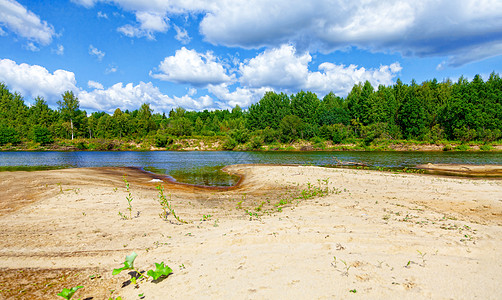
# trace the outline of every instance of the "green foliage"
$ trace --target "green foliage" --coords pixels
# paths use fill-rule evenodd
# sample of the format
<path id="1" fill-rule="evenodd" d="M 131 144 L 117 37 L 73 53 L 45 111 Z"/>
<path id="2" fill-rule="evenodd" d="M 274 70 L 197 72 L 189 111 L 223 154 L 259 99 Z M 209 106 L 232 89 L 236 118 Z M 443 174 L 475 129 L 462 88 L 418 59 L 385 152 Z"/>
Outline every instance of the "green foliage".
<path id="1" fill-rule="evenodd" d="M 279 128 L 279 124 L 284 117 L 291 114 L 290 101 L 289 97 L 283 93 L 279 94 L 272 92 L 267 92 L 259 102 L 250 106 L 249 109 L 247 119 L 248 125 L 250 130 L 261 129 L 268 127 L 275 129 Z"/>
<path id="2" fill-rule="evenodd" d="M 33 140 L 34 141 L 43 145 L 49 144 L 53 142 L 54 140 L 53 136 L 51 131 L 45 127 L 39 125 L 35 125 L 32 130 Z"/>
<path id="3" fill-rule="evenodd" d="M 124 219 L 132 219 L 132 203 L 133 199 L 132 195 L 130 191 L 130 185 L 128 181 L 127 180 L 126 175 L 123 175 L 123 180 L 125 184 L 126 188 L 126 192 L 129 194 L 126 197 L 128 204 L 127 210 L 129 211 L 129 217 L 126 216 L 120 212 L 119 211 L 119 216 L 120 216 Z"/>
<path id="4" fill-rule="evenodd" d="M 171 268 L 169 266 L 165 265 L 164 266 L 164 262 L 159 263 L 155 263 L 156 269 L 154 270 L 148 270 L 147 275 L 153 278 L 153 280 L 157 280 L 158 279 L 162 276 L 167 276 L 173 272 Z"/>
<path id="5" fill-rule="evenodd" d="M 124 263 L 123 261 L 124 267 L 115 269 L 113 270 L 112 275 L 116 275 L 120 273 L 125 270 L 134 270 L 134 262 L 136 258 L 138 255 L 134 252 L 130 253 L 132 254 L 126 256 Z"/>
<path id="6" fill-rule="evenodd" d="M 250 148 L 254 150 L 256 149 L 260 149 L 261 147 L 264 143 L 264 137 L 258 134 L 259 135 L 254 135 L 250 140 L 249 144 Z"/>
<path id="7" fill-rule="evenodd" d="M 9 127 L 4 126 L 0 126 L 0 145 L 4 145 L 9 143 L 12 144 L 16 144 L 20 142 L 19 136 L 18 132 L 14 129 Z"/>
<path id="8" fill-rule="evenodd" d="M 166 277 L 174 272 L 172 270 L 169 266 L 164 265 L 164 262 L 159 263 L 155 263 L 155 269 L 147 270 L 149 271 L 143 272 L 139 271 L 138 269 L 134 267 L 134 261 L 138 255 L 134 251 L 129 255 L 127 255 L 123 263 L 125 267 L 114 269 L 111 275 L 119 275 L 122 271 L 131 270 L 135 272 L 131 278 L 131 283 L 138 284 L 140 280 L 145 279 L 146 281 L 150 277 L 155 281 L 162 277 Z"/>
<path id="9" fill-rule="evenodd" d="M 286 115 L 281 121 L 279 125 L 279 128 L 281 132 L 281 140 L 284 142 L 290 142 L 295 140 L 299 137 L 300 131 L 303 125 L 303 123 L 299 116 L 293 115 Z"/>
<path id="10" fill-rule="evenodd" d="M 223 150 L 232 150 L 238 145 L 237 141 L 230 137 L 224 141 L 224 142 L 222 146 Z"/>
<path id="11" fill-rule="evenodd" d="M 84 287 L 82 286 L 77 286 L 70 289 L 64 288 L 63 289 L 60 293 L 59 293 L 56 295 L 63 297 L 63 298 L 68 300 L 71 299 L 78 289 L 80 289 Z"/>
<path id="12" fill-rule="evenodd" d="M 165 132 L 163 132 L 159 130 L 156 134 L 155 137 L 155 146 L 158 147 L 165 147 L 173 144 L 174 140 L 172 137 Z"/>
<path id="13" fill-rule="evenodd" d="M 186 224 L 187 222 L 179 218 L 176 214 L 169 201 L 165 195 L 164 194 L 164 187 L 159 184 L 156 188 L 159 191 L 158 200 L 162 207 L 163 212 L 159 215 L 162 219 L 167 220 L 169 213 L 171 213 L 177 221 L 181 222 Z M 171 197 L 171 195 L 168 196 Z"/>
<path id="14" fill-rule="evenodd" d="M 171 110 L 168 115 L 154 112 L 147 102 L 134 111 L 116 109 L 112 115 L 104 112 L 94 112 L 89 115 L 80 108 L 79 100 L 73 92 L 67 91 L 62 94 L 55 110 L 51 109 L 43 98 L 37 96 L 28 107 L 19 93 L 11 93 L 5 84 L 0 83 L 0 145 L 31 141 L 42 144 L 48 144 L 61 139 L 87 138 L 97 140 L 80 146 L 72 143 L 68 146 L 83 150 L 113 150 L 118 143 L 110 144 L 101 140 L 116 140 L 141 142 L 142 146 L 131 145 L 133 149 L 139 148 L 147 150 L 151 145 L 176 150 L 184 145 L 175 145 L 173 137 L 209 136 L 228 137 L 222 144 L 223 149 L 257 149 L 264 145 L 281 142 L 289 143 L 299 139 L 310 140 L 316 136 L 337 144 L 363 140 L 359 147 L 366 148 L 377 140 L 396 140 L 404 138 L 408 140 L 420 140 L 435 143 L 447 140 L 465 143 L 473 141 L 488 143 L 500 140 L 502 136 L 502 79 L 494 71 L 485 82 L 478 74 L 470 82 L 463 77 L 453 84 L 449 79 L 439 83 L 435 78 L 418 84 L 413 80 L 409 86 L 398 79 L 394 85 L 373 87 L 369 81 L 356 84 L 344 99 L 330 92 L 320 101 L 314 93 L 303 91 L 290 95 L 267 92 L 260 100 L 245 110 L 238 106 L 230 110 L 188 111 L 180 107 Z"/>

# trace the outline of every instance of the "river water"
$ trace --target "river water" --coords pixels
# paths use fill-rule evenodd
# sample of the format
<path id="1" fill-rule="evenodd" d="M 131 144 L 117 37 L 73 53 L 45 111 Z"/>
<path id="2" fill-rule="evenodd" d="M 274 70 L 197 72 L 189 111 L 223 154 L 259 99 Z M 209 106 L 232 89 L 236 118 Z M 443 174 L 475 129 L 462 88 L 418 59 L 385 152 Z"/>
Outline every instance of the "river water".
<path id="1" fill-rule="evenodd" d="M 406 167 L 411 168 L 418 164 L 433 163 L 466 164 L 493 164 L 502 165 L 502 153 L 492 152 L 373 152 L 356 151 L 334 152 L 244 152 L 212 151 L 208 152 L 194 151 L 159 151 L 143 152 L 131 151 L 109 152 L 42 152 L 21 151 L 17 152 L 0 152 L 0 170 L 68 168 L 89 167 L 138 167 L 153 172 L 168 175 L 179 181 L 196 184 L 211 185 L 231 185 L 235 183 L 235 178 L 218 171 L 224 165 L 257 163 L 270 164 L 333 165 L 340 161 L 358 163 L 374 167 L 402 168 Z"/>

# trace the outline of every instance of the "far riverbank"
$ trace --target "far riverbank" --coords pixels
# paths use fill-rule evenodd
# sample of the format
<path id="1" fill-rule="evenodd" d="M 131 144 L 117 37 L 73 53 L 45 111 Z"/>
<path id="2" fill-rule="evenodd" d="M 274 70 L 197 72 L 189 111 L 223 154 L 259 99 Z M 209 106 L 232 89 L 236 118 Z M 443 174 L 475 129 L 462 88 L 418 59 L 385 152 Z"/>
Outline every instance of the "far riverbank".
<path id="1" fill-rule="evenodd" d="M 158 147 L 153 139 L 145 139 L 136 141 L 121 139 L 77 139 L 71 140 L 61 139 L 45 145 L 32 142 L 22 142 L 18 144 L 7 144 L 0 147 L 0 151 L 167 151 L 291 151 L 432 151 L 471 151 L 502 152 L 502 141 L 489 143 L 475 142 L 464 143 L 456 141 L 443 141 L 433 142 L 377 139 L 368 143 L 361 139 L 354 139 L 337 145 L 330 141 L 320 140 L 311 141 L 300 140 L 289 143 L 281 143 L 261 144 L 251 143 L 228 145 L 226 138 L 222 136 L 212 137 L 190 137 L 174 139 L 164 147 Z"/>

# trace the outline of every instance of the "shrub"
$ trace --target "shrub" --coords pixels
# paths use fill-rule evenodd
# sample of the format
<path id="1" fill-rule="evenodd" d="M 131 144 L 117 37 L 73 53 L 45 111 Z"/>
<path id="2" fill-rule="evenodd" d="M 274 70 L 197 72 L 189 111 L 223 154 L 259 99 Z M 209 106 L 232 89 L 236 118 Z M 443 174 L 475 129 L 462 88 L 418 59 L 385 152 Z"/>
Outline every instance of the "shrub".
<path id="1" fill-rule="evenodd" d="M 171 145 L 174 141 L 172 137 L 166 133 L 164 132 L 160 132 L 160 131 L 155 135 L 154 142 L 156 147 L 166 147 L 167 145 Z"/>
<path id="2" fill-rule="evenodd" d="M 239 144 L 232 138 L 230 137 L 226 139 L 222 146 L 223 149 L 226 150 L 232 150 Z"/>

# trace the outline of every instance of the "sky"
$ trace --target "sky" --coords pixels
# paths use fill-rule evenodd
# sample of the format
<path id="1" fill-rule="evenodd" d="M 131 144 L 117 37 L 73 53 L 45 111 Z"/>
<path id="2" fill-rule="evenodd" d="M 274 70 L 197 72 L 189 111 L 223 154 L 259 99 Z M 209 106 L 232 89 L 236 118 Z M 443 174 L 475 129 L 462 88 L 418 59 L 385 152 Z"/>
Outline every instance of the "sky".
<path id="1" fill-rule="evenodd" d="M 55 0 L 51 1 L 29 0 L 0 0 L 0 80 L 13 92 L 19 92 L 29 106 L 37 96 L 43 97 L 52 108 L 57 108 L 57 102 L 65 91 L 73 91 L 79 100 L 81 109 L 112 113 L 116 108 L 133 110 L 148 102 L 155 112 L 167 112 L 177 107 L 193 110 L 231 109 L 237 105 L 244 108 L 259 101 L 266 91 L 284 92 L 289 95 L 303 90 L 315 92 L 320 98 L 330 92 L 345 98 L 355 84 L 368 80 L 375 87 L 394 84 L 398 78 L 408 84 L 414 79 L 418 83 L 435 78 L 440 81 L 448 79 L 455 81 L 461 76 L 471 79 L 478 73 L 486 80 L 491 72 L 499 73 L 502 68 L 502 1 L 498 0 L 401 0 L 113 0 Z"/>

